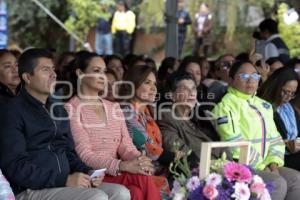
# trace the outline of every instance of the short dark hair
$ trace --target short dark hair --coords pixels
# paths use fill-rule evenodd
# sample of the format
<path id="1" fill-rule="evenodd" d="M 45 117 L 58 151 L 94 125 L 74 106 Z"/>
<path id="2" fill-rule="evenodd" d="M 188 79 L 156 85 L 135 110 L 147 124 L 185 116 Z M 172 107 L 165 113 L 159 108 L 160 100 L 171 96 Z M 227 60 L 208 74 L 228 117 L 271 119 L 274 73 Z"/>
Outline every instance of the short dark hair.
<path id="1" fill-rule="evenodd" d="M 200 71 L 201 69 L 201 61 L 199 57 L 195 56 L 186 56 L 182 61 L 180 64 L 176 73 L 178 74 L 185 73 L 186 71 L 187 66 L 191 63 L 195 63 L 199 65 Z"/>
<path id="2" fill-rule="evenodd" d="M 124 6 L 126 11 L 129 10 L 128 4 L 127 4 L 125 0 L 118 0 L 116 3 L 120 5 L 123 5 Z"/>
<path id="3" fill-rule="evenodd" d="M 41 48 L 33 48 L 27 50 L 21 54 L 18 60 L 18 70 L 20 78 L 22 79 L 22 74 L 24 73 L 28 73 L 33 74 L 34 68 L 37 67 L 38 61 L 38 59 L 43 58 L 48 58 L 53 60 L 53 58 L 54 58 L 52 54 L 49 50 Z"/>
<path id="4" fill-rule="evenodd" d="M 7 49 L 0 49 L 0 57 L 1 59 L 4 55 L 9 54 L 14 55 L 12 56 L 16 57 L 13 53 L 13 52 Z"/>
<path id="5" fill-rule="evenodd" d="M 114 54 L 112 55 L 108 55 L 104 57 L 104 61 L 107 66 L 112 60 L 119 60 L 122 64 L 123 66 L 123 60 L 121 56 Z"/>
<path id="6" fill-rule="evenodd" d="M 249 60 L 249 53 L 245 52 L 242 52 L 236 56 L 235 59 L 238 60 Z"/>
<path id="7" fill-rule="evenodd" d="M 178 87 L 178 83 L 183 80 L 191 80 L 193 81 L 195 85 L 197 85 L 196 80 L 195 80 L 193 75 L 190 73 L 186 72 L 181 74 L 180 74 L 173 79 L 171 83 L 171 90 L 172 92 L 176 91 L 177 87 Z"/>
<path id="8" fill-rule="evenodd" d="M 234 79 L 234 77 L 238 71 L 242 66 L 242 65 L 250 63 L 248 64 L 250 64 L 254 66 L 252 62 L 249 60 L 237 60 L 239 61 L 235 61 L 230 69 L 229 73 L 229 77 L 233 79 Z"/>
<path id="9" fill-rule="evenodd" d="M 162 81 L 168 78 L 167 76 L 168 74 L 168 69 L 172 69 L 173 71 L 174 66 L 176 63 L 176 58 L 172 57 L 168 57 L 164 58 L 158 70 L 158 80 L 161 81 Z"/>
<path id="10" fill-rule="evenodd" d="M 260 32 L 261 31 L 267 31 L 272 34 L 277 34 L 278 32 L 278 23 L 274 20 L 270 18 L 263 20 L 259 25 Z"/>

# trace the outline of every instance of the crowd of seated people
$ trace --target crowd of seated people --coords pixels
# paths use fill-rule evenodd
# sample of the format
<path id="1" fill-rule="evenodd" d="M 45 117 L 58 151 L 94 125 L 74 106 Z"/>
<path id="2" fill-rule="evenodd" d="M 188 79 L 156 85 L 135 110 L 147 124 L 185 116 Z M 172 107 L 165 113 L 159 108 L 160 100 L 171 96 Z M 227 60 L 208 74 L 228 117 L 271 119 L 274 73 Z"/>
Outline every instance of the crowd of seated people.
<path id="1" fill-rule="evenodd" d="M 231 81 L 228 91 L 221 101 L 213 110 L 213 112 L 217 120 L 217 130 L 222 140 L 229 141 L 251 141 L 250 158 L 250 164 L 264 180 L 271 180 L 276 183 L 275 188 L 271 195 L 273 199 L 297 199 L 300 191 L 299 182 L 299 171 L 284 167 L 285 145 L 282 138 L 275 125 L 273 108 L 272 104 L 256 96 L 256 92 L 258 88 L 261 77 L 251 61 L 244 60 L 235 62 L 228 73 Z M 239 159 L 239 150 L 232 149 L 233 158 Z"/>
<path id="2" fill-rule="evenodd" d="M 120 184 L 125 186 L 130 190 L 131 198 L 141 200 L 160 199 L 160 195 L 156 187 L 153 179 L 147 175 L 153 174 L 153 167 L 150 159 L 142 154 L 135 147 L 129 135 L 122 112 L 118 104 L 102 99 L 98 94 L 105 89 L 105 75 L 106 67 L 102 58 L 98 55 L 94 53 L 84 52 L 79 52 L 76 56 L 75 60 L 70 63 L 74 68 L 69 72 L 73 74 L 69 77 L 75 78 L 69 81 L 74 84 L 72 88 L 79 88 L 73 91 L 71 99 L 64 105 L 69 113 L 71 130 L 75 144 L 75 148 L 80 158 L 85 164 L 94 169 L 106 168 L 106 175 L 103 180 L 104 182 Z"/>
<path id="3" fill-rule="evenodd" d="M 124 186 L 108 183 L 102 183 L 104 176 L 97 176 L 91 179 L 89 174 L 93 173 L 92 167 L 85 164 L 76 153 L 72 137 L 69 120 L 63 120 L 69 117 L 66 111 L 61 104 L 55 106 L 55 101 L 48 96 L 54 91 L 56 78 L 55 68 L 52 55 L 48 50 L 42 49 L 29 49 L 22 54 L 18 60 L 18 71 L 21 81 L 22 87 L 18 95 L 5 104 L 1 104 L 0 118 L 2 126 L 0 133 L 0 156 L 1 170 L 9 182 L 17 199 L 94 199 L 92 200 L 101 199 L 130 199 L 130 193 Z"/>
<path id="4" fill-rule="evenodd" d="M 263 179 L 274 183 L 274 189 L 271 194 L 273 200 L 295 200 L 300 195 L 299 148 L 300 127 L 299 60 L 293 59 L 285 65 L 277 58 L 270 58 L 265 62 L 252 59 L 251 55 L 241 54 L 237 57 L 230 54 L 221 55 L 212 65 L 204 58 L 188 56 L 181 61 L 175 58 L 165 58 L 158 70 L 152 58 L 132 54 L 125 57 L 114 55 L 104 57 L 95 53 L 84 51 L 63 53 L 54 57 L 52 53 L 46 49 L 31 48 L 25 51 L 17 58 L 10 50 L 0 50 L 0 173 L 0 197 L 5 199 L 30 200 L 43 199 L 48 200 L 85 199 L 92 200 L 117 199 L 152 200 L 168 199 L 172 183 L 171 175 L 168 169 L 171 162 L 180 159 L 191 149 L 192 153 L 188 158 L 191 169 L 199 166 L 201 143 L 213 141 L 251 141 L 250 164 Z M 238 149 L 215 149 L 212 153 L 212 159 L 220 158 L 222 152 L 226 152 L 228 159 L 234 161 L 240 157 Z M 90 175 L 96 170 L 106 168 L 105 174 L 91 178 Z M 64 81 L 70 84 L 56 85 L 56 81 Z M 265 79 L 262 80 L 262 65 L 266 66 L 264 70 Z M 174 142 L 179 144 L 175 149 Z M 208 119 L 207 112 L 211 115 Z"/>

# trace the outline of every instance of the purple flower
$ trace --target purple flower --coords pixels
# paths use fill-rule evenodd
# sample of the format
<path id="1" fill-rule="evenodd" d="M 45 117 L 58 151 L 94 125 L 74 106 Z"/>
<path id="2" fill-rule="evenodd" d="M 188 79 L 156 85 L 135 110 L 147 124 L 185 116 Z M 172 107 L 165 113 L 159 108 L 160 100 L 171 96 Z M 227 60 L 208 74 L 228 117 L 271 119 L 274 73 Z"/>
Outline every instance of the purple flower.
<path id="1" fill-rule="evenodd" d="M 198 187 L 189 194 L 188 199 L 189 200 L 201 200 L 199 199 L 203 200 L 207 199 L 203 194 L 203 187 L 204 189 L 203 185 L 201 185 Z"/>
<path id="2" fill-rule="evenodd" d="M 222 182 L 222 176 L 218 174 L 214 173 L 211 173 L 206 179 L 206 181 L 205 179 L 207 185 L 212 185 L 216 187 L 218 185 Z"/>
<path id="3" fill-rule="evenodd" d="M 188 181 L 186 185 L 187 188 L 190 192 L 194 190 L 198 187 L 199 187 L 200 183 L 199 177 L 198 176 L 195 176 L 191 177 Z"/>
<path id="4" fill-rule="evenodd" d="M 273 182 L 270 182 L 266 183 L 266 188 L 269 192 L 270 193 L 274 191 L 275 186 Z"/>
<path id="5" fill-rule="evenodd" d="M 179 182 L 175 180 L 173 183 L 173 189 L 176 193 L 177 192 L 180 190 L 181 186 Z"/>
<path id="6" fill-rule="evenodd" d="M 231 199 L 231 195 L 234 191 L 233 187 L 233 183 L 229 182 L 227 179 L 223 179 L 223 181 L 220 186 L 219 184 L 217 187 L 218 192 L 219 190 L 219 197 L 218 195 L 217 200 L 227 200 Z"/>
<path id="7" fill-rule="evenodd" d="M 179 192 L 181 188 L 181 186 L 179 182 L 175 180 L 173 183 L 173 188 L 172 188 L 170 196 L 172 197 L 176 196 L 174 195 Z"/>
<path id="8" fill-rule="evenodd" d="M 232 188 L 228 188 L 226 189 L 221 186 L 217 186 L 217 190 L 219 191 L 219 196 L 218 194 L 217 200 L 227 200 L 231 199 L 231 194 L 233 193 L 233 189 Z"/>

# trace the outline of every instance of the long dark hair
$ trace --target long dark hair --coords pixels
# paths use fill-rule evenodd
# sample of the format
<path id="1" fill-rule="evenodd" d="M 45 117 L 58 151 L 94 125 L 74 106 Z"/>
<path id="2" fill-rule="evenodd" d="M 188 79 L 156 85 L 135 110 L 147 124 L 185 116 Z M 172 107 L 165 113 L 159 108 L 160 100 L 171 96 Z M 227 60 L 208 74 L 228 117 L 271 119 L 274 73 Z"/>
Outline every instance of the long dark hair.
<path id="1" fill-rule="evenodd" d="M 97 54 L 86 51 L 81 51 L 77 53 L 76 52 L 75 59 L 71 61 L 67 67 L 68 74 L 67 72 L 66 77 L 66 78 L 71 84 L 74 90 L 70 91 L 70 88 L 66 87 L 65 86 L 63 92 L 64 94 L 64 95 L 72 94 L 71 97 L 77 95 L 77 89 L 78 87 L 77 82 L 78 76 L 77 78 L 76 70 L 79 69 L 84 72 L 87 68 L 91 60 L 96 57 L 102 57 Z"/>
<path id="2" fill-rule="evenodd" d="M 175 79 L 183 74 L 187 73 L 187 66 L 191 63 L 195 63 L 199 65 L 200 70 L 201 72 L 201 62 L 199 57 L 193 56 L 186 56 L 182 61 L 179 66 L 176 72 L 175 72 L 171 75 L 167 81 L 166 86 L 167 89 L 169 89 L 168 86 L 168 84 L 170 88 L 170 82 L 171 84 L 174 80 Z M 202 72 L 201 74 L 201 79 L 202 77 Z M 193 74 L 192 74 L 193 76 L 195 75 Z"/>
<path id="3" fill-rule="evenodd" d="M 128 96 L 131 94 L 135 94 L 135 90 L 140 87 L 142 83 L 146 80 L 150 73 L 153 73 L 155 76 L 155 72 L 156 72 L 154 68 L 147 65 L 139 65 L 132 68 L 131 68 L 127 71 L 126 72 L 124 76 L 123 81 L 131 82 L 134 86 L 134 88 L 131 87 L 131 85 L 125 83 L 121 85 L 119 92 L 119 94 L 121 97 Z M 120 100 L 127 101 L 131 101 L 134 97 L 132 98 L 128 98 L 126 99 L 124 98 Z"/>
<path id="4" fill-rule="evenodd" d="M 299 82 L 298 76 L 296 72 L 292 69 L 288 67 L 283 67 L 276 70 L 263 84 L 260 89 L 258 93 L 258 96 L 270 102 L 276 106 L 280 105 L 281 101 L 281 94 L 283 86 L 289 81 L 295 80 Z M 299 91 L 299 86 L 298 89 Z"/>
<path id="5" fill-rule="evenodd" d="M 173 70 L 174 66 L 176 63 L 176 58 L 172 57 L 168 57 L 164 59 L 161 64 L 158 70 L 158 80 L 161 82 L 166 81 L 164 80 L 168 80 L 167 79 L 170 74 L 168 74 L 168 70 L 171 69 Z"/>
<path id="6" fill-rule="evenodd" d="M 111 61 L 114 60 L 119 60 L 121 63 L 123 68 L 124 68 L 123 59 L 119 56 L 114 54 L 112 55 L 105 56 L 104 61 L 107 66 L 108 66 Z"/>

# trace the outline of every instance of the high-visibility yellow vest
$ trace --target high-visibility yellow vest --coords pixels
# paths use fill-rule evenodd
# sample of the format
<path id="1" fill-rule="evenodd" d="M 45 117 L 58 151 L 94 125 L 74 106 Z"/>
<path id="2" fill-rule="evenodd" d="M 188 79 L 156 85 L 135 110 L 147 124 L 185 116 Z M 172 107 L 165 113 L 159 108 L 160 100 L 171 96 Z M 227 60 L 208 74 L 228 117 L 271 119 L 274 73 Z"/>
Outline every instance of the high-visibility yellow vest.
<path id="1" fill-rule="evenodd" d="M 284 165 L 285 144 L 284 143 L 281 136 L 277 130 L 273 117 L 273 109 L 271 104 L 264 100 L 254 95 L 247 95 L 229 86 L 228 93 L 223 98 L 221 102 L 213 109 L 213 113 L 217 121 L 217 130 L 222 140 L 227 141 L 251 141 L 250 161 L 250 165 L 257 170 L 263 170 L 271 163 L 275 163 L 280 167 Z M 233 154 L 233 158 L 239 159 L 239 149 L 233 148 L 232 150 Z"/>

